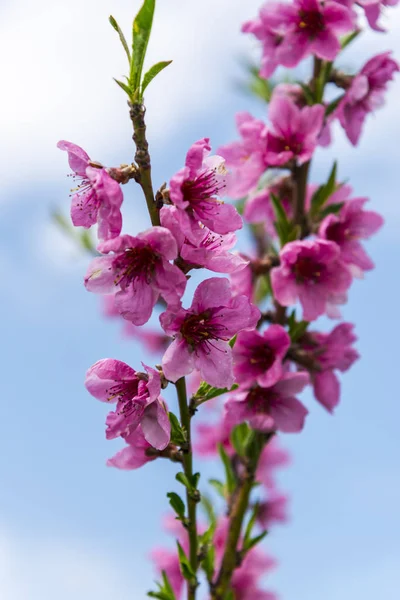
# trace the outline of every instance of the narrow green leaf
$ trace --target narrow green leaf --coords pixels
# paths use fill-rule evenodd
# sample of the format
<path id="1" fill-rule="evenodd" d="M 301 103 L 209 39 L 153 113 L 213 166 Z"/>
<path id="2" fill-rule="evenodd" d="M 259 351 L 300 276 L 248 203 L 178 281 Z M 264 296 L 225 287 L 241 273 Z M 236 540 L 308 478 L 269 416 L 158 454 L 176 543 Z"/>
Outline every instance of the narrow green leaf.
<path id="1" fill-rule="evenodd" d="M 337 189 L 336 179 L 337 175 L 337 165 L 336 161 L 335 161 L 330 173 L 327 183 L 319 187 L 314 193 L 311 200 L 311 215 L 316 216 L 329 198 Z"/>
<path id="2" fill-rule="evenodd" d="M 169 595 L 170 593 L 170 596 L 171 600 L 175 600 L 175 595 L 172 587 L 166 572 L 167 571 L 163 570 L 162 573 L 164 588 Z"/>
<path id="3" fill-rule="evenodd" d="M 251 514 L 251 515 L 247 524 L 244 536 L 244 540 L 243 545 L 245 549 L 246 545 L 250 542 L 253 529 L 256 522 L 259 506 L 257 503 L 253 508 Z"/>
<path id="4" fill-rule="evenodd" d="M 219 454 L 224 466 L 226 478 L 226 484 L 229 495 L 233 492 L 236 486 L 236 478 L 232 466 L 231 461 L 229 457 L 223 447 L 222 444 L 218 444 L 218 448 Z"/>
<path id="5" fill-rule="evenodd" d="M 155 6 L 155 0 L 144 0 L 144 3 L 136 16 L 133 23 L 133 41 L 131 67 L 130 82 L 133 92 L 136 92 L 139 88 L 142 74 L 143 66 L 151 31 L 153 21 Z"/>
<path id="6" fill-rule="evenodd" d="M 208 581 L 211 581 L 214 575 L 215 553 L 215 545 L 210 544 L 207 549 L 205 556 L 202 562 L 202 567 L 207 577 Z"/>
<path id="7" fill-rule="evenodd" d="M 253 538 L 249 540 L 248 540 L 247 544 L 243 546 L 244 551 L 247 552 L 264 539 L 268 533 L 267 529 L 260 534 Z"/>
<path id="8" fill-rule="evenodd" d="M 202 506 L 204 509 L 207 515 L 208 519 L 211 524 L 215 524 L 216 522 L 216 517 L 213 505 L 211 501 L 208 497 L 203 494 L 201 500 Z"/>
<path id="9" fill-rule="evenodd" d="M 225 493 L 225 487 L 222 482 L 216 479 L 209 479 L 209 483 L 216 491 L 221 497 L 221 498 L 225 499 L 226 494 Z"/>
<path id="10" fill-rule="evenodd" d="M 327 117 L 334 112 L 340 103 L 344 96 L 344 94 L 339 95 L 336 99 L 329 103 L 325 111 L 325 116 Z"/>
<path id="11" fill-rule="evenodd" d="M 321 219 L 330 214 L 335 214 L 339 213 L 342 208 L 344 204 L 344 202 L 339 202 L 341 203 L 334 203 L 330 204 L 323 209 L 320 214 Z"/>
<path id="12" fill-rule="evenodd" d="M 168 61 L 162 61 L 157 63 L 150 68 L 146 73 L 143 78 L 141 90 L 142 95 L 149 84 L 159 73 L 172 63 L 172 59 Z"/>
<path id="13" fill-rule="evenodd" d="M 231 442 L 238 455 L 244 457 L 246 456 L 247 445 L 251 435 L 252 435 L 252 431 L 249 426 L 245 423 L 241 423 L 233 428 L 230 436 Z"/>
<path id="14" fill-rule="evenodd" d="M 178 552 L 181 570 L 183 577 L 187 580 L 192 580 L 196 578 L 194 571 L 193 571 L 188 558 L 185 553 L 185 552 L 179 542 L 177 542 Z"/>
<path id="15" fill-rule="evenodd" d="M 308 105 L 312 105 L 316 102 L 315 101 L 314 95 L 312 91 L 308 86 L 301 82 L 297 82 L 301 87 L 303 91 L 305 99 Z"/>
<path id="16" fill-rule="evenodd" d="M 229 342 L 229 345 L 232 349 L 233 348 L 236 342 L 237 336 L 236 334 L 234 337 L 233 336 Z"/>
<path id="17" fill-rule="evenodd" d="M 121 81 L 114 78 L 114 80 L 125 92 L 130 98 L 131 96 L 131 91 L 129 85 L 128 85 Z"/>
<path id="18" fill-rule="evenodd" d="M 326 186 L 325 185 L 327 194 L 328 192 L 328 198 L 334 192 L 336 188 L 337 168 L 337 162 L 335 161 L 331 170 Z"/>
<path id="19" fill-rule="evenodd" d="M 294 323 L 289 325 L 289 334 L 291 338 L 292 342 L 296 342 L 303 335 L 307 329 L 309 322 L 305 321 L 302 321 L 298 322 L 294 321 Z"/>
<path id="20" fill-rule="evenodd" d="M 183 501 L 179 495 L 174 492 L 170 492 L 166 494 L 168 498 L 171 506 L 178 516 L 182 519 L 185 517 L 185 505 Z"/>
<path id="21" fill-rule="evenodd" d="M 274 209 L 276 217 L 279 223 L 289 224 L 288 218 L 285 210 L 279 198 L 275 195 L 274 194 L 270 194 Z"/>
<path id="22" fill-rule="evenodd" d="M 176 480 L 186 487 L 190 492 L 193 488 L 191 483 L 183 472 L 178 472 L 176 475 Z"/>
<path id="23" fill-rule="evenodd" d="M 200 478 L 200 474 L 201 473 L 197 472 L 192 475 L 192 485 L 193 489 L 197 489 Z"/>
<path id="24" fill-rule="evenodd" d="M 183 445 L 187 440 L 185 433 L 179 422 L 178 418 L 171 412 L 169 412 L 169 418 L 171 426 L 171 442 L 179 446 Z"/>
<path id="25" fill-rule="evenodd" d="M 239 386 L 235 383 L 230 389 L 226 388 L 216 388 L 210 385 L 205 382 L 201 382 L 200 386 L 196 392 L 193 397 L 197 405 L 199 405 L 205 402 L 215 398 L 228 392 L 233 391 Z"/>
<path id="26" fill-rule="evenodd" d="M 131 64 L 131 56 L 129 48 L 125 37 L 122 31 L 114 17 L 111 14 L 109 17 L 109 21 L 112 26 L 119 35 L 120 40 L 123 47 L 126 53 L 128 60 L 129 64 Z"/>
<path id="27" fill-rule="evenodd" d="M 361 32 L 361 30 L 356 30 L 345 36 L 341 39 L 341 48 L 342 50 L 348 46 Z"/>

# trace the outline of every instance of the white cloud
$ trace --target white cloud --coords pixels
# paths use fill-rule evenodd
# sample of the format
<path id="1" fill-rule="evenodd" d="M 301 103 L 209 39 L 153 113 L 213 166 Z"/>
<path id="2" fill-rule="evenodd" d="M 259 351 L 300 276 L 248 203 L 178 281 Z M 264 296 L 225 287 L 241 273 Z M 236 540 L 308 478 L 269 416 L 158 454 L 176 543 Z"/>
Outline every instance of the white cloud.
<path id="1" fill-rule="evenodd" d="M 0 599 L 5 600 L 83 600 L 108 600 L 113 597 L 122 600 L 130 600 L 142 597 L 140 582 L 132 581 L 132 569 L 125 573 L 122 565 L 118 565 L 106 554 L 88 547 L 80 540 L 63 540 L 38 538 L 26 539 L 3 529 L 0 532 Z"/>

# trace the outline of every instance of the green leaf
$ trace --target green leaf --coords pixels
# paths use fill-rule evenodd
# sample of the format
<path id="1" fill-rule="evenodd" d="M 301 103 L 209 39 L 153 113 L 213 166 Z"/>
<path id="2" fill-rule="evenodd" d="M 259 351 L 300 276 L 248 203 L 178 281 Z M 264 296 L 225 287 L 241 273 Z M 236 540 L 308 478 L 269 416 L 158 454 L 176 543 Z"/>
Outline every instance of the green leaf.
<path id="1" fill-rule="evenodd" d="M 313 105 L 315 102 L 314 95 L 310 87 L 305 84 L 301 82 L 297 82 L 301 87 L 303 91 L 305 99 L 308 105 Z"/>
<path id="2" fill-rule="evenodd" d="M 326 216 L 330 214 L 338 214 L 344 205 L 344 201 L 339 203 L 333 203 L 329 205 L 322 210 L 320 214 L 321 220 Z"/>
<path id="3" fill-rule="evenodd" d="M 125 37 L 117 22 L 114 17 L 110 14 L 109 21 L 110 23 L 115 30 L 119 35 L 120 40 L 123 47 L 127 55 L 128 61 L 130 65 L 131 63 L 131 56 L 129 48 Z"/>
<path id="4" fill-rule="evenodd" d="M 230 436 L 231 442 L 238 455 L 244 457 L 246 456 L 247 446 L 251 436 L 253 435 L 251 428 L 245 423 L 241 423 L 233 428 Z"/>
<path id="5" fill-rule="evenodd" d="M 253 508 L 252 511 L 250 518 L 247 524 L 244 536 L 244 540 L 243 545 L 245 547 L 250 542 L 251 538 L 252 531 L 256 522 L 259 506 L 257 503 Z"/>
<path id="6" fill-rule="evenodd" d="M 237 336 L 238 335 L 234 335 L 229 342 L 229 346 L 232 348 L 233 348 L 236 342 Z"/>
<path id="7" fill-rule="evenodd" d="M 114 80 L 122 89 L 122 90 L 126 92 L 129 97 L 131 97 L 131 90 L 129 86 L 123 82 L 114 78 Z"/>
<path id="8" fill-rule="evenodd" d="M 191 483 L 185 474 L 186 473 L 180 472 L 179 471 L 176 475 L 176 480 L 186 487 L 190 492 L 192 489 L 192 485 Z"/>
<path id="9" fill-rule="evenodd" d="M 193 398 L 197 406 L 203 403 L 226 393 L 233 391 L 238 388 L 238 384 L 234 384 L 230 389 L 226 388 L 216 388 L 212 386 L 205 382 L 201 382 L 200 386 L 194 395 Z"/>
<path id="10" fill-rule="evenodd" d="M 181 570 L 183 577 L 187 580 L 192 580 L 196 578 L 194 571 L 193 571 L 188 558 L 185 553 L 185 552 L 179 542 L 177 542 L 178 552 Z"/>
<path id="11" fill-rule="evenodd" d="M 211 581 L 214 575 L 215 553 L 215 547 L 213 544 L 209 544 L 205 556 L 202 562 L 202 567 L 207 577 L 207 581 Z"/>
<path id="12" fill-rule="evenodd" d="M 216 479 L 208 479 L 209 483 L 224 500 L 226 496 L 225 490 L 225 487 L 222 482 Z"/>
<path id="13" fill-rule="evenodd" d="M 130 80 L 131 87 L 133 92 L 139 91 L 144 61 L 150 36 L 153 21 L 155 6 L 155 0 L 144 0 L 144 3 L 136 16 L 133 23 L 133 41 Z"/>
<path id="14" fill-rule="evenodd" d="M 159 592 L 155 592 L 153 591 L 147 592 L 147 596 L 151 597 L 152 598 L 156 598 L 159 600 L 175 600 L 175 596 L 172 596 L 168 595 L 168 593 L 161 590 Z"/>
<path id="15" fill-rule="evenodd" d="M 203 494 L 201 499 L 202 505 L 207 515 L 208 519 L 211 524 L 215 524 L 216 522 L 216 517 L 213 505 L 210 499 Z"/>
<path id="16" fill-rule="evenodd" d="M 341 48 L 342 50 L 348 46 L 361 32 L 361 30 L 356 30 L 348 34 L 341 39 Z"/>
<path id="17" fill-rule="evenodd" d="M 279 198 L 275 194 L 270 194 L 270 196 L 273 206 L 277 221 L 274 224 L 277 233 L 282 247 L 284 246 L 288 240 L 289 237 L 292 230 L 292 226 L 288 219 L 286 212 Z"/>
<path id="18" fill-rule="evenodd" d="M 229 495 L 233 492 L 236 486 L 236 479 L 235 474 L 233 470 L 232 464 L 230 459 L 223 447 L 222 444 L 218 444 L 218 448 L 219 454 L 224 466 L 226 479 L 226 485 Z"/>
<path id="19" fill-rule="evenodd" d="M 150 68 L 146 73 L 143 78 L 141 90 L 142 95 L 149 84 L 156 76 L 170 64 L 172 63 L 172 59 L 168 61 L 162 61 L 157 63 Z"/>
<path id="20" fill-rule="evenodd" d="M 168 498 L 171 506 L 181 520 L 185 518 L 185 505 L 183 501 L 179 495 L 174 492 L 170 492 L 166 494 Z"/>
<path id="21" fill-rule="evenodd" d="M 170 594 L 171 598 L 175 600 L 175 595 L 172 587 L 170 583 L 169 579 L 165 570 L 162 571 L 162 576 L 164 585 L 164 589 Z"/>
<path id="22" fill-rule="evenodd" d="M 335 161 L 331 170 L 327 183 L 319 187 L 314 193 L 311 200 L 311 208 L 310 212 L 312 216 L 316 216 L 329 198 L 337 189 L 336 179 L 337 173 L 337 165 L 336 161 Z"/>
<path id="23" fill-rule="evenodd" d="M 327 117 L 334 112 L 343 98 L 345 94 L 341 94 L 341 95 L 331 102 L 328 105 L 325 111 L 325 116 Z"/>
<path id="24" fill-rule="evenodd" d="M 169 418 L 171 426 L 171 442 L 176 445 L 180 446 L 186 443 L 187 439 L 185 432 L 181 426 L 178 419 L 175 414 L 169 411 Z"/>
<path id="25" fill-rule="evenodd" d="M 244 544 L 243 549 L 246 553 L 247 552 L 264 539 L 268 533 L 267 529 L 260 534 L 253 538 L 248 540 L 246 544 Z"/>
<path id="26" fill-rule="evenodd" d="M 303 335 L 307 329 L 309 322 L 305 321 L 302 321 L 298 322 L 294 319 L 293 323 L 289 323 L 289 332 L 288 332 L 292 341 L 292 342 L 296 342 Z M 294 310 L 292 314 L 296 312 Z"/>

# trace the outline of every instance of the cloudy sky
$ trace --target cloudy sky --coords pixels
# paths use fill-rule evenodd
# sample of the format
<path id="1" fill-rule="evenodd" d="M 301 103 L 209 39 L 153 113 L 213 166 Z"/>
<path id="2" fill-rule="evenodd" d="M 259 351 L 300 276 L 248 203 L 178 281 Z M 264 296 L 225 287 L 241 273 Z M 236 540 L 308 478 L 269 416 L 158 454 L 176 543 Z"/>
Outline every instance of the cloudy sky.
<path id="1" fill-rule="evenodd" d="M 153 546 L 166 541 L 159 524 L 168 504 L 163 494 L 173 488 L 174 469 L 163 462 L 134 473 L 117 472 L 103 465 L 118 447 L 103 438 L 104 408 L 87 395 L 82 385 L 85 369 L 101 357 L 112 356 L 136 365 L 146 356 L 130 341 L 121 339 L 119 326 L 101 319 L 98 300 L 82 288 L 87 261 L 50 223 L 51 208 L 69 209 L 66 157 L 54 147 L 58 139 L 69 139 L 84 146 L 92 157 L 110 165 L 131 161 L 133 151 L 124 95 L 111 79 L 125 74 L 124 55 L 107 20 L 111 12 L 128 32 L 137 0 L 36 0 L 3 0 L 0 9 L 0 44 L 3 80 L 0 117 L 0 274 L 3 282 L 2 303 L 3 428 L 0 443 L 0 597 L 5 600 L 106 600 L 140 600 L 154 578 L 147 556 Z M 306 397 L 312 410 L 303 434 L 283 440 L 293 455 L 293 465 L 282 477 L 282 487 L 292 496 L 290 525 L 273 532 L 268 546 L 281 564 L 269 583 L 286 600 L 397 600 L 400 553 L 398 508 L 400 499 L 398 425 L 400 416 L 397 379 L 399 324 L 397 316 L 400 209 L 398 185 L 400 123 L 399 114 L 400 78 L 391 88 L 386 107 L 370 118 L 359 148 L 352 149 L 338 130 L 333 149 L 319 151 L 313 171 L 314 181 L 324 180 L 334 157 L 339 158 L 339 176 L 350 179 L 357 195 L 367 195 L 386 219 L 386 228 L 368 246 L 378 268 L 363 281 L 355 283 L 343 316 L 356 323 L 362 359 L 344 379 L 342 403 L 333 419 Z M 173 64 L 152 85 L 147 96 L 149 136 L 157 185 L 164 182 L 181 166 L 187 147 L 199 137 L 209 136 L 215 146 L 234 138 L 234 113 L 247 108 L 262 117 L 263 106 L 241 94 L 235 87 L 239 57 L 254 52 L 254 42 L 239 34 L 240 22 L 255 15 L 259 2 L 232 0 L 159 0 L 148 63 L 173 58 Z M 341 64 L 356 68 L 374 53 L 392 48 L 400 59 L 400 10 L 391 9 L 383 20 L 390 34 L 365 34 Z M 140 195 L 133 185 L 126 190 L 127 224 L 137 230 L 148 226 Z"/>

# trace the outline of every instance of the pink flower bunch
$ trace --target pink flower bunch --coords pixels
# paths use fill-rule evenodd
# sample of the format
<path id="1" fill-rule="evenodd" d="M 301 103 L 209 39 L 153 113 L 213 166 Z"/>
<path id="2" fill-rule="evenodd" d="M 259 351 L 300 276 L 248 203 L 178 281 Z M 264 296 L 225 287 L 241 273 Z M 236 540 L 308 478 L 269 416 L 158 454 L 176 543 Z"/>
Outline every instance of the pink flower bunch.
<path id="1" fill-rule="evenodd" d="M 89 228 L 97 223 L 99 239 L 106 240 L 114 238 L 120 234 L 122 226 L 122 217 L 120 209 L 123 199 L 123 195 L 120 186 L 107 172 L 104 168 L 94 166 L 86 152 L 80 147 L 70 142 L 60 141 L 57 145 L 59 149 L 67 151 L 69 164 L 75 175 L 78 186 L 73 190 L 71 209 L 71 218 L 74 225 Z"/>
<path id="2" fill-rule="evenodd" d="M 270 527 L 286 521 L 288 500 L 276 484 L 276 469 L 288 463 L 288 455 L 279 447 L 279 434 L 302 432 L 309 411 L 299 396 L 308 385 L 323 408 L 332 413 L 341 400 L 339 374 L 347 371 L 358 358 L 353 323 L 341 322 L 326 334 L 313 323 L 322 316 L 341 318 L 338 307 L 346 303 L 351 284 L 375 266 L 362 245 L 384 224 L 381 215 L 365 207 L 368 198 L 353 196 L 351 187 L 338 181 L 336 163 L 322 185 L 311 184 L 309 175 L 315 151 L 331 142 L 330 125 L 337 119 L 353 145 L 357 145 L 367 116 L 382 104 L 388 85 L 400 67 L 387 51 L 370 59 L 354 77 L 339 70 L 335 62 L 343 47 L 357 37 L 359 9 L 364 10 L 371 28 L 382 31 L 379 20 L 382 7 L 396 4 L 397 0 L 293 0 L 267 2 L 256 17 L 241 28 L 261 42 L 262 56 L 257 82 L 268 101 L 266 122 L 242 111 L 236 116 L 240 139 L 222 146 L 212 156 L 209 138 L 200 139 L 188 149 L 184 166 L 156 191 L 153 187 L 142 98 L 149 74 L 131 91 L 132 76 L 121 86 L 128 95 L 136 148 L 135 163 L 110 169 L 92 161 L 83 149 L 63 140 L 57 146 L 66 151 L 77 185 L 72 197 L 71 217 L 74 226 L 98 226 L 99 242 L 83 282 L 87 290 L 102 295 L 105 315 L 125 319 L 125 334 L 142 342 L 149 351 L 162 354 L 161 363 L 138 372 L 122 361 L 108 358 L 97 361 L 87 372 L 85 386 L 92 396 L 115 407 L 106 417 L 106 439 L 122 438 L 124 445 L 106 464 L 122 470 L 133 470 L 162 457 L 180 466 L 176 479 L 185 490 L 185 502 L 176 491 L 167 494 L 176 519 L 167 526 L 178 541 L 178 552 L 157 548 L 152 554 L 162 578 L 156 598 L 181 600 L 186 587 L 190 600 L 196 599 L 199 568 L 204 570 L 212 599 L 275 600 L 275 595 L 262 589 L 262 579 L 276 563 L 257 545 Z M 193 451 L 203 458 L 222 457 L 224 480 L 211 480 L 227 508 L 222 518 L 208 505 L 208 524 L 197 524 L 196 505 L 200 501 L 199 474 L 193 470 Z M 122 233 L 122 185 L 133 179 L 143 190 L 152 226 L 138 234 Z M 264 80 L 279 67 L 291 68 L 312 57 L 313 67 L 308 80 L 301 83 L 267 84 Z M 234 251 L 243 226 L 242 213 L 252 247 Z M 139 21 L 144 29 L 155 4 L 145 0 Z M 169 411 L 160 391 L 165 389 L 176 391 Z M 328 84 L 340 88 L 340 95 L 333 101 L 325 96 Z M 139 78 L 136 44 L 131 72 Z M 204 404 L 212 401 L 214 410 L 199 418 Z M 140 328 L 158 318 L 161 330 Z M 201 278 L 203 268 L 219 276 Z M 236 207 L 225 199 L 241 200 Z"/>
<path id="3" fill-rule="evenodd" d="M 108 440 L 121 436 L 135 448 L 143 449 L 143 441 L 140 436 L 130 437 L 140 425 L 144 439 L 155 448 L 162 450 L 167 446 L 170 440 L 170 425 L 165 405 L 160 397 L 161 387 L 161 381 L 159 372 L 144 365 L 146 373 L 138 373 L 124 362 L 112 359 L 103 359 L 91 366 L 86 375 L 85 385 L 89 392 L 97 399 L 109 403 L 116 403 L 116 410 L 109 413 L 106 420 L 106 436 Z"/>

